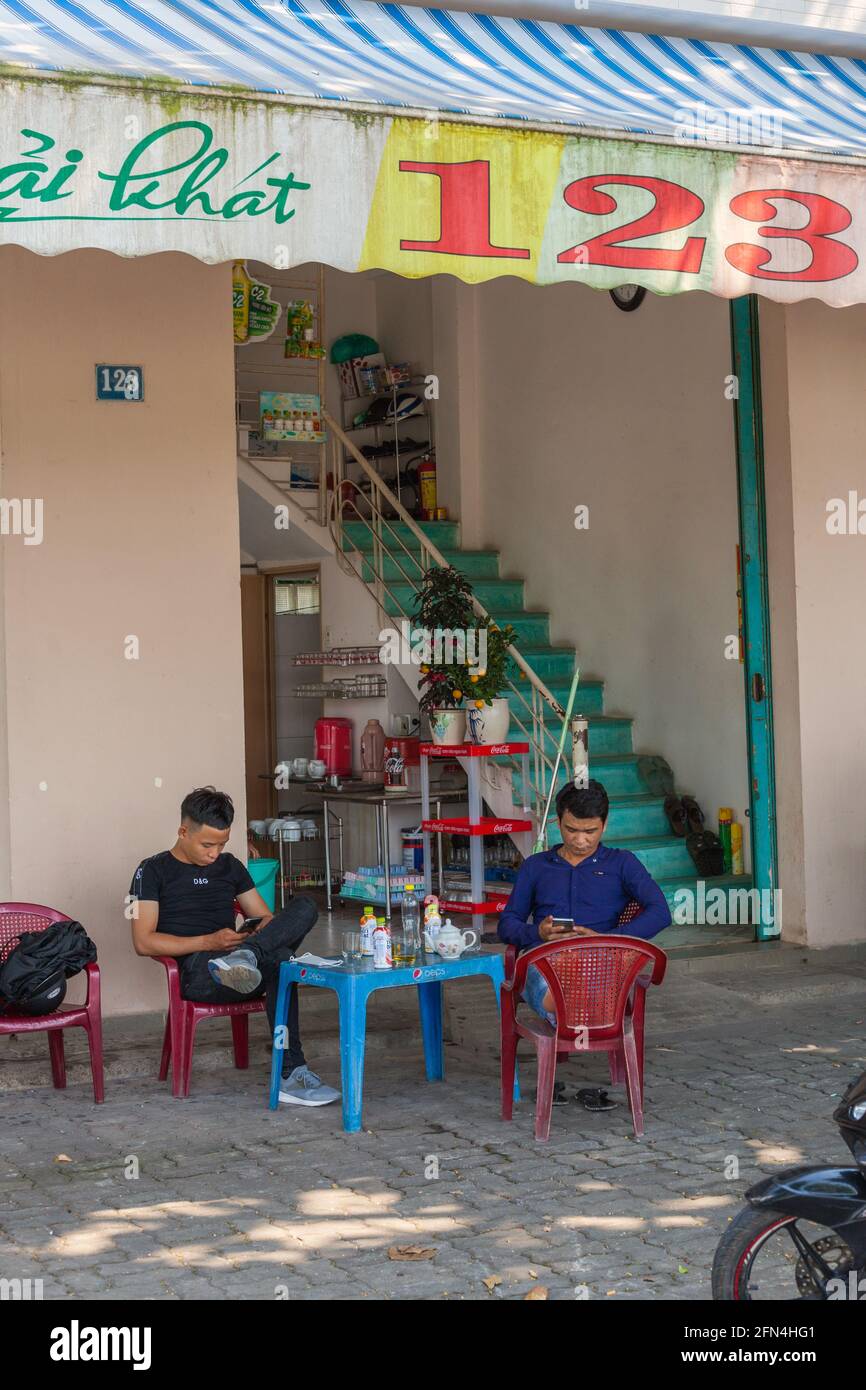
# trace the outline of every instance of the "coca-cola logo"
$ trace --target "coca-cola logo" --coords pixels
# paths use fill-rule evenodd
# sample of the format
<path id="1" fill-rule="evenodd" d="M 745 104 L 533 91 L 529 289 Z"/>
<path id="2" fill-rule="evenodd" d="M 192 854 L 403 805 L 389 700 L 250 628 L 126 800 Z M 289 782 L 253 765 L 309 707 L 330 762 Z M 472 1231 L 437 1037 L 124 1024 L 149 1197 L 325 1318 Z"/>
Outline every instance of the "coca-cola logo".
<path id="1" fill-rule="evenodd" d="M 489 750 L 491 755 L 506 753 L 510 745 L 506 744 L 499 744 L 497 745 L 490 745 Z"/>
<path id="2" fill-rule="evenodd" d="M 513 828 L 513 822 L 508 821 L 500 823 L 498 822 L 494 823 L 492 833 L 509 833 Z"/>

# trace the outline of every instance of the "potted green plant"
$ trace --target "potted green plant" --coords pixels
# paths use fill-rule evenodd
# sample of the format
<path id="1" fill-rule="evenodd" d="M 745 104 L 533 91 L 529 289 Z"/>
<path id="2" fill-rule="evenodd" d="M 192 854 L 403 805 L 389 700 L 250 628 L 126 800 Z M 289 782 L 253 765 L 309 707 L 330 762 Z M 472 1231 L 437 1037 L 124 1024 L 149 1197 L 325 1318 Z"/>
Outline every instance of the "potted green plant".
<path id="1" fill-rule="evenodd" d="M 423 630 L 429 648 L 429 659 L 421 662 L 419 707 L 429 718 L 432 741 L 439 744 L 458 744 L 464 742 L 466 718 L 463 702 L 470 683 L 468 663 L 454 660 L 455 634 L 462 634 L 462 650 L 465 657 L 467 633 L 475 629 L 475 617 L 471 599 L 471 589 L 467 578 L 452 567 L 437 567 L 426 572 L 415 600 L 414 617 L 416 628 L 412 638 L 414 647 L 419 628 Z M 443 635 L 447 636 L 448 650 L 443 652 Z"/>
<path id="2" fill-rule="evenodd" d="M 478 744 L 494 744 L 506 742 L 510 725 L 510 709 L 507 697 L 503 697 L 500 692 L 505 689 L 508 648 L 513 640 L 514 632 L 510 624 L 503 628 L 491 621 L 486 630 L 486 666 L 470 667 L 467 695 L 467 720 L 469 741 Z"/>

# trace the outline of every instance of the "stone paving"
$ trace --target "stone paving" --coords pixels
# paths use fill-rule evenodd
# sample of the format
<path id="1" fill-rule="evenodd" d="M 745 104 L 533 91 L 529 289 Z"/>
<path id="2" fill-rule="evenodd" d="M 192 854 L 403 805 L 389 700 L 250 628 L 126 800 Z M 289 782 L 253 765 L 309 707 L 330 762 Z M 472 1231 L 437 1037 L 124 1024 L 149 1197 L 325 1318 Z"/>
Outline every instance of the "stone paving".
<path id="1" fill-rule="evenodd" d="M 675 962 L 648 1006 L 646 1138 L 634 1141 L 627 1107 L 592 1115 L 573 1102 L 554 1109 L 551 1142 L 540 1146 L 533 1138 L 534 1067 L 523 1066 L 525 1098 L 509 1125 L 498 1114 L 495 1008 L 486 981 L 450 988 L 446 1083 L 426 1084 L 413 1000 L 404 990 L 373 997 L 362 1134 L 342 1134 L 339 1108 L 266 1110 L 268 1060 L 264 1021 L 256 1018 L 250 1071 L 234 1072 L 221 1022 L 202 1027 L 190 1099 L 177 1102 L 155 1078 L 159 1018 L 108 1022 L 109 1079 L 105 1106 L 92 1105 L 79 1041 L 70 1050 L 70 1084 L 65 1093 L 35 1085 L 26 1060 L 35 1045 L 41 1083 L 49 1077 L 45 1040 L 2 1040 L 0 1076 L 13 1085 L 19 1062 L 27 1085 L 0 1092 L 0 1279 L 41 1279 L 45 1299 L 520 1299 L 542 1286 L 550 1299 L 707 1299 L 713 1250 L 746 1187 L 766 1173 L 794 1162 L 846 1159 L 830 1114 L 847 1080 L 866 1066 L 866 957 L 788 950 L 777 954 Z M 301 1002 L 310 1059 L 329 1081 L 338 1077 L 334 1008 L 308 991 Z M 604 1058 L 590 1055 L 559 1072 L 571 1085 L 606 1080 Z M 408 1246 L 436 1252 L 429 1260 L 396 1260 L 388 1250 Z"/>

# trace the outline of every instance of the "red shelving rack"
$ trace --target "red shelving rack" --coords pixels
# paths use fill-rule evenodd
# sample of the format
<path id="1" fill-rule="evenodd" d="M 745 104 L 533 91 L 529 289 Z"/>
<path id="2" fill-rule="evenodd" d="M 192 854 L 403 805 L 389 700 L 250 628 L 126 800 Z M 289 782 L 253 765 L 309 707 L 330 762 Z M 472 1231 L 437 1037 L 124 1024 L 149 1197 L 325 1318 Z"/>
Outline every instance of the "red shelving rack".
<path id="1" fill-rule="evenodd" d="M 420 745 L 421 768 L 422 832 L 424 848 L 424 880 L 426 893 L 432 893 L 431 834 L 445 832 L 469 836 L 471 901 L 467 902 L 444 898 L 439 903 L 444 912 L 471 913 L 473 928 L 482 936 L 484 915 L 501 913 L 507 902 L 508 894 L 485 897 L 482 838 L 486 835 L 533 831 L 532 819 L 483 817 L 480 778 L 480 759 L 504 755 L 521 757 L 524 812 L 530 809 L 526 800 L 529 784 L 529 743 L 523 742 L 485 745 L 468 744 L 446 745 L 427 743 Z M 467 759 L 467 767 L 469 816 L 434 820 L 430 816 L 429 758 Z"/>

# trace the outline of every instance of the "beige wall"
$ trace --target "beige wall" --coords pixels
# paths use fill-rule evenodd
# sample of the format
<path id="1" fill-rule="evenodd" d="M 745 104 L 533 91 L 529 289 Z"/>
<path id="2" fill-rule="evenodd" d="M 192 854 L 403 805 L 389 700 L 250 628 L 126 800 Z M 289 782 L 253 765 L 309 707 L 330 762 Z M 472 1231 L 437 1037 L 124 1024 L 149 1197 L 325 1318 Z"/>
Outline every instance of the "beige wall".
<path id="1" fill-rule="evenodd" d="M 211 781 L 235 795 L 239 828 L 230 848 L 244 855 L 243 719 L 230 271 L 175 254 L 128 260 L 89 250 L 48 259 L 6 246 L 0 252 L 4 290 L 0 334 L 0 413 L 3 495 L 44 498 L 45 536 L 42 545 L 26 547 L 18 537 L 3 541 L 12 884 L 2 890 L 19 899 L 47 902 L 81 920 L 99 945 L 107 1012 L 135 1011 L 165 1004 L 163 972 L 132 954 L 123 899 L 139 858 L 173 844 L 181 796 L 194 785 Z M 94 368 L 97 361 L 144 365 L 145 401 L 140 404 L 96 403 Z M 131 634 L 140 640 L 140 660 L 124 659 L 124 639 Z"/>
<path id="2" fill-rule="evenodd" d="M 483 454 L 484 542 L 501 547 L 505 569 L 525 578 L 529 606 L 550 610 L 553 642 L 577 644 L 583 672 L 606 680 L 606 712 L 634 715 L 634 751 L 664 755 L 674 768 L 678 790 L 695 793 L 711 824 L 720 805 L 733 806 L 741 823 L 748 803 L 743 678 L 740 662 L 724 658 L 725 637 L 737 631 L 736 569 L 737 507 L 732 408 L 723 391 L 730 360 L 727 302 L 696 293 L 667 298 L 649 295 L 637 312 L 621 313 L 608 296 L 573 284 L 541 289 L 503 278 L 480 288 L 480 360 Z M 574 529 L 577 505 L 589 506 L 589 529 Z"/>
<path id="3" fill-rule="evenodd" d="M 802 808 L 802 863 L 780 873 L 785 917 L 805 918 L 808 944 L 824 946 L 866 939 L 866 736 L 863 713 L 866 690 L 866 659 L 862 637 L 863 594 L 866 587 L 866 535 L 830 535 L 827 530 L 827 502 L 833 498 L 847 499 L 849 490 L 866 499 L 866 405 L 863 388 L 863 362 L 866 355 L 866 305 L 834 311 L 813 300 L 790 306 L 762 306 L 765 413 L 769 424 L 768 505 L 770 524 L 770 579 L 773 592 L 775 695 L 781 838 L 789 859 L 798 854 L 798 800 Z M 787 407 L 789 439 L 778 427 Z"/>

